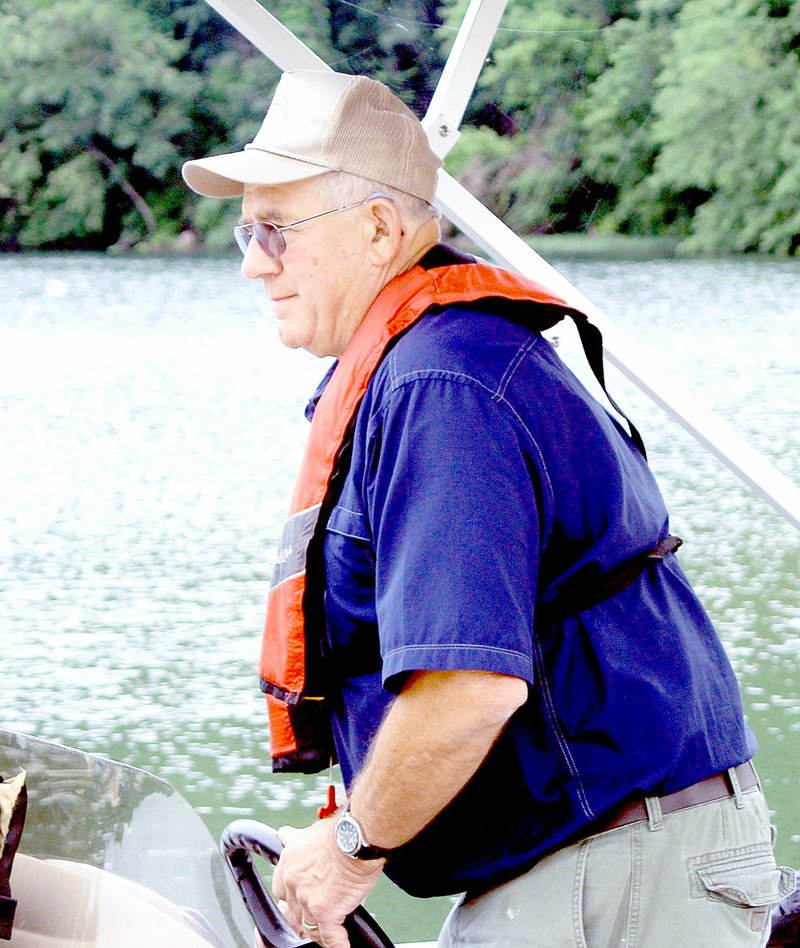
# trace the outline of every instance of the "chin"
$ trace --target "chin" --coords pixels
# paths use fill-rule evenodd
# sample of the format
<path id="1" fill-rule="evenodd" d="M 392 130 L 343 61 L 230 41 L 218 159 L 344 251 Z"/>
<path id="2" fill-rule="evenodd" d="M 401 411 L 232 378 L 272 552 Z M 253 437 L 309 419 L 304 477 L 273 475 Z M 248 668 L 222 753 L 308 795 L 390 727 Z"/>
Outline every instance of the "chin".
<path id="1" fill-rule="evenodd" d="M 292 349 L 304 348 L 304 340 L 292 331 L 290 327 L 283 323 L 278 323 L 278 335 L 281 342 L 285 347 Z"/>

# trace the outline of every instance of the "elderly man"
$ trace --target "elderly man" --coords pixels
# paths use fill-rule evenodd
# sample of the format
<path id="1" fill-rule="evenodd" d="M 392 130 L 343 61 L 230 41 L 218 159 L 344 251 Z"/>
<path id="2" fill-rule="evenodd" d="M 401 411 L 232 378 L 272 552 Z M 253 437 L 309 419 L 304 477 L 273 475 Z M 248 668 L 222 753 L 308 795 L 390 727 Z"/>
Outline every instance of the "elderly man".
<path id="1" fill-rule="evenodd" d="M 433 202 L 439 165 L 415 116 L 374 80 L 321 71 L 285 73 L 260 131 L 244 151 L 187 162 L 184 178 L 201 195 L 242 198 L 242 222 L 236 229 L 245 276 L 264 282 L 284 344 L 338 359 L 310 403 L 311 430 L 270 590 L 261 675 L 269 706 L 274 769 L 317 771 L 337 756 L 349 796 L 344 809 L 306 829 L 283 828 L 284 849 L 273 884 L 295 928 L 329 948 L 348 945 L 342 919 L 368 895 L 382 871 L 415 896 L 464 893 L 445 925 L 439 945 L 512 946 L 644 945 L 648 947 L 765 945 L 771 904 L 792 888 L 793 872 L 775 867 L 767 809 L 751 762 L 756 743 L 745 725 L 735 679 L 717 637 L 677 563 L 664 506 L 638 443 L 584 390 L 540 333 L 569 309 L 546 288 L 443 247 Z M 584 335 L 592 335 L 580 313 L 570 312 Z"/>

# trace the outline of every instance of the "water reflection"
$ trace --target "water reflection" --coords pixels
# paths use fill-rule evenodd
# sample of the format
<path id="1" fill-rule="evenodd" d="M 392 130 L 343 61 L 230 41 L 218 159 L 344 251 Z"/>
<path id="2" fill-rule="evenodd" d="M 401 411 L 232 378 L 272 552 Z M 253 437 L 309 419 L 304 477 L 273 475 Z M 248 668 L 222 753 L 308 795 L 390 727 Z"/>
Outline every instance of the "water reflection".
<path id="1" fill-rule="evenodd" d="M 57 255 L 0 258 L 0 415 L 3 431 L 0 507 L 0 649 L 17 660 L 4 680 L 3 724 L 115 757 L 166 776 L 186 795 L 216 832 L 233 817 L 255 815 L 274 824 L 312 820 L 325 777 L 272 779 L 266 760 L 266 723 L 255 675 L 266 581 L 306 430 L 301 408 L 323 369 L 315 359 L 280 347 L 259 289 L 240 279 L 234 258 L 171 260 Z M 687 541 L 680 555 L 721 631 L 743 686 L 749 717 L 762 745 L 759 764 L 778 823 L 780 861 L 800 866 L 800 812 L 796 761 L 800 758 L 800 579 L 800 536 L 616 372 L 610 372 L 610 388 L 641 428 L 673 514 L 673 529 Z M 744 261 L 605 263 L 559 262 L 569 277 L 649 351 L 796 481 L 800 481 L 797 326 L 800 272 L 797 264 Z M 411 910 L 386 886 L 370 905 L 398 940 L 430 936 L 447 900 Z M 560 328 L 564 356 L 574 361 L 573 342 Z M 46 291 L 53 279 L 64 295 Z"/>

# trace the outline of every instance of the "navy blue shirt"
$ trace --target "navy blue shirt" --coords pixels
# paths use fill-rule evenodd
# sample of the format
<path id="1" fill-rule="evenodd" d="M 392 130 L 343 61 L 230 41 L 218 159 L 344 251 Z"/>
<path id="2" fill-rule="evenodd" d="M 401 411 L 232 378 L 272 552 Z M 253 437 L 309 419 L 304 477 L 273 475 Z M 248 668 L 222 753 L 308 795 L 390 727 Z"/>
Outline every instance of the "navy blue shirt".
<path id="1" fill-rule="evenodd" d="M 529 700 L 514 716 L 474 778 L 426 829 L 391 856 L 386 873 L 410 893 L 425 896 L 482 888 L 525 870 L 551 849 L 591 831 L 592 825 L 627 797 L 674 791 L 751 758 L 756 742 L 744 723 L 738 687 L 720 642 L 674 556 L 646 570 L 633 585 L 606 602 L 559 623 L 536 622 L 537 601 L 546 600 L 562 581 L 590 563 L 603 571 L 654 545 L 669 532 L 667 511 L 647 464 L 619 424 L 583 387 L 540 334 L 502 316 L 457 307 L 426 315 L 398 341 L 372 378 L 356 420 L 351 467 L 328 523 L 324 546 L 327 632 L 338 698 L 333 715 L 334 737 L 346 785 L 359 771 L 387 708 L 409 674 L 417 670 L 486 670 L 522 678 L 529 686 Z"/>

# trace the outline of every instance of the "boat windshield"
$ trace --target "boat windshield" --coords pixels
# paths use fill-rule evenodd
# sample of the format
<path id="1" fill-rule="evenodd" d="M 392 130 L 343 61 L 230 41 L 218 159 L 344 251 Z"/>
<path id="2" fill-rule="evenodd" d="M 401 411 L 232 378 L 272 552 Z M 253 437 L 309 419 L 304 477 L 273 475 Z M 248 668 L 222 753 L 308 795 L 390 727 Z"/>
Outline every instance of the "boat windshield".
<path id="1" fill-rule="evenodd" d="M 66 860 L 102 869 L 152 890 L 193 913 L 199 913 L 217 935 L 222 946 L 252 946 L 253 925 L 208 829 L 188 803 L 169 783 L 142 770 L 50 742 L 0 729 L 0 774 L 8 779 L 23 769 L 27 771 L 28 809 L 19 852 L 33 857 Z"/>

